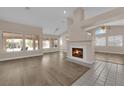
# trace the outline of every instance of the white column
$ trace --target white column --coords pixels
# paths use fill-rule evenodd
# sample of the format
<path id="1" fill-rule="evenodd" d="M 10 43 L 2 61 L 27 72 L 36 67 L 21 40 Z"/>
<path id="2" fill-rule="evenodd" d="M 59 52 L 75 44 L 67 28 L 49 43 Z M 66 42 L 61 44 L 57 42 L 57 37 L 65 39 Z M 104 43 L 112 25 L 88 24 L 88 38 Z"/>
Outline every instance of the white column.
<path id="1" fill-rule="evenodd" d="M 22 49 L 23 47 L 23 52 L 27 51 L 26 50 L 26 46 L 25 41 L 26 38 L 24 34 L 23 37 L 23 45 Z"/>
<path id="2" fill-rule="evenodd" d="M 3 35 L 2 37 L 2 31 L 0 31 L 0 53 L 3 52 L 3 45 L 2 47 L 3 41 L 3 37 L 2 39 Z"/>
<path id="3" fill-rule="evenodd" d="M 34 37 L 33 40 L 33 48 L 35 51 L 35 46 L 36 46 Z"/>
<path id="4" fill-rule="evenodd" d="M 59 45 L 59 37 L 57 37 L 57 48 L 59 49 L 60 48 Z"/>
<path id="5" fill-rule="evenodd" d="M 39 43 L 39 49 L 42 50 L 43 44 L 43 38 L 40 34 L 38 39 Z"/>
<path id="6" fill-rule="evenodd" d="M 50 46 L 51 49 L 52 47 L 52 42 L 51 38 L 49 38 Z"/>

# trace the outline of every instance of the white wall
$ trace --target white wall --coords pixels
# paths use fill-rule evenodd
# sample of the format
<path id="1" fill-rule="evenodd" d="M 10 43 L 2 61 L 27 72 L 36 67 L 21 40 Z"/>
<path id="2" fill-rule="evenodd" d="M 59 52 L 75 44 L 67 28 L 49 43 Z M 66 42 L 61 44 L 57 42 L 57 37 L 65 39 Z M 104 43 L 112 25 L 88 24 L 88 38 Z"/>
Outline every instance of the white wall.
<path id="1" fill-rule="evenodd" d="M 0 61 L 12 59 L 27 57 L 41 55 L 43 54 L 42 49 L 42 42 L 41 44 L 42 40 L 42 29 L 40 28 L 26 25 L 20 24 L 15 23 L 6 21 L 0 20 Z M 29 51 L 24 50 L 24 51 L 19 52 L 15 52 L 7 53 L 3 48 L 3 41 L 2 43 L 3 39 L 2 36 L 3 32 L 9 32 L 16 33 L 24 35 L 28 35 L 32 34 L 34 35 L 38 35 L 40 39 L 39 40 L 39 44 L 40 48 L 39 50 Z"/>
<path id="2" fill-rule="evenodd" d="M 98 52 L 104 52 L 115 53 L 124 54 L 124 26 L 111 26 L 110 29 L 107 30 L 107 34 L 101 35 L 102 36 L 108 37 L 109 36 L 118 35 L 122 35 L 123 37 L 123 46 L 121 47 L 115 47 L 105 46 L 107 47 L 101 46 L 95 46 L 95 51 Z M 95 34 L 94 33 L 94 35 L 95 35 Z"/>
<path id="3" fill-rule="evenodd" d="M 92 39 L 90 38 L 85 30 L 82 26 L 82 21 L 84 21 L 84 12 L 83 8 L 77 8 L 73 13 L 72 15 L 67 18 L 67 22 L 68 26 L 67 28 L 67 32 L 62 34 L 60 37 L 62 38 L 63 44 L 61 47 L 61 51 L 63 51 L 67 52 L 68 48 L 67 50 L 68 44 L 68 42 L 73 41 L 79 41 L 77 42 L 81 41 L 90 40 Z"/>
<path id="4" fill-rule="evenodd" d="M 89 38 L 87 32 L 86 32 L 84 27 L 82 27 L 82 21 L 84 21 L 84 12 L 83 8 L 77 8 L 74 12 L 72 16 L 69 17 L 67 21 L 68 21 L 68 29 L 69 37 L 69 41 L 80 41 L 89 40 L 92 38 Z"/>
<path id="5" fill-rule="evenodd" d="M 68 49 L 66 50 L 68 50 L 67 54 L 67 58 L 74 60 L 78 61 L 76 62 L 78 63 L 82 63 L 93 64 L 94 60 L 94 48 L 92 44 L 92 40 L 91 35 L 90 37 L 83 26 L 82 28 L 82 21 L 84 21 L 84 13 L 83 8 L 77 8 L 73 13 L 73 14 L 68 20 L 68 28 L 69 40 L 67 44 L 68 44 Z M 83 57 L 84 55 L 83 59 L 76 58 L 72 56 L 72 48 L 83 48 Z"/>
<path id="6" fill-rule="evenodd" d="M 69 40 L 68 33 L 67 32 L 63 33 L 60 37 L 60 38 L 62 41 L 62 45 L 60 45 L 60 51 L 62 51 L 67 52 L 68 40 Z"/>

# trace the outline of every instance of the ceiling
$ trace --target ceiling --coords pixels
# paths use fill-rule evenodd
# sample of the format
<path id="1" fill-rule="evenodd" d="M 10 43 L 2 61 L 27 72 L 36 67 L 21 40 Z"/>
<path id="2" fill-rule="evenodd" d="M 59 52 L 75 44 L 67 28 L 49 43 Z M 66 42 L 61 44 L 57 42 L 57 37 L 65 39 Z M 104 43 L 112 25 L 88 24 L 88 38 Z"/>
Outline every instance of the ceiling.
<path id="1" fill-rule="evenodd" d="M 105 25 L 116 26 L 124 26 L 124 19 L 119 20 L 106 23 L 104 23 Z"/>
<path id="2" fill-rule="evenodd" d="M 91 18 L 91 17 L 99 15 L 109 11 L 116 8 L 112 7 L 84 7 L 85 19 Z"/>
<path id="3" fill-rule="evenodd" d="M 73 11 L 77 8 L 73 7 L 51 7 L 53 8 L 49 7 L 32 7 L 34 8 L 30 7 L 31 8 L 27 7 L 20 7 L 16 8 L 18 7 L 8 8 L 10 7 L 5 8 L 1 7 L 0 10 L 0 19 L 1 19 L 14 22 L 23 24 L 37 26 L 37 27 L 41 27 L 43 28 L 43 32 L 47 34 L 50 34 L 59 35 L 65 31 L 66 31 L 67 26 L 66 23 L 66 18 L 73 13 Z M 107 7 L 103 7 L 105 8 L 99 7 L 86 7 L 85 9 L 84 7 L 85 15 L 85 19 L 87 19 L 100 14 L 104 13 L 113 9 L 115 8 Z M 64 13 L 65 11 L 65 15 Z"/>

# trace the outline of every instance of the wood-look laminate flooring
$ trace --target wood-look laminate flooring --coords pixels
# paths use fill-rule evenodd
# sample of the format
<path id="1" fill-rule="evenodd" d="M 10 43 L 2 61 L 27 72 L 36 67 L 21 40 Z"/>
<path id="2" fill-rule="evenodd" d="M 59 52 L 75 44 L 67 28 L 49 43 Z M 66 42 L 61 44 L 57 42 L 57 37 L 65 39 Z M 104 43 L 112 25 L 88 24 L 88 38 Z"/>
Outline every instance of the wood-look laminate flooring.
<path id="1" fill-rule="evenodd" d="M 107 53 L 97 52 L 95 54 L 96 56 L 96 60 L 101 60 L 102 61 L 114 63 L 119 64 L 124 64 L 124 54 L 119 54 Z"/>
<path id="2" fill-rule="evenodd" d="M 62 52 L 56 52 L 58 53 L 53 53 L 45 54 L 42 56 L 28 58 L 12 60 L 10 61 L 6 61 L 0 62 L 0 85 L 3 86 L 49 86 L 66 85 L 70 85 L 73 83 L 87 71 L 88 71 L 89 68 L 86 67 L 75 63 L 66 61 L 65 56 L 66 58 L 66 54 Z"/>

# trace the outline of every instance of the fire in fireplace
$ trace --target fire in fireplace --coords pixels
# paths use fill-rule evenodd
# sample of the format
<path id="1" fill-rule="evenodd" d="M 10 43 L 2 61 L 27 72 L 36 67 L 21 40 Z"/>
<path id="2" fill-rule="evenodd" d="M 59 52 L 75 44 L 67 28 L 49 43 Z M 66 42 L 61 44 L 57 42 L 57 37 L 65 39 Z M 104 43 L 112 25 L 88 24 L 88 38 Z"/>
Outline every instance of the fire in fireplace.
<path id="1" fill-rule="evenodd" d="M 83 48 L 72 48 L 72 56 L 80 58 L 83 58 Z"/>

